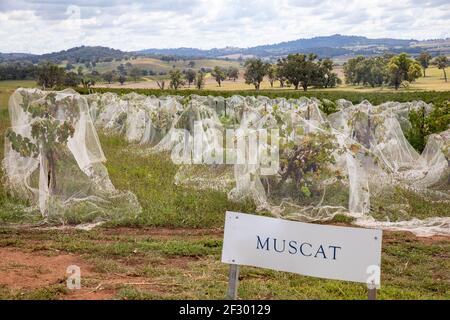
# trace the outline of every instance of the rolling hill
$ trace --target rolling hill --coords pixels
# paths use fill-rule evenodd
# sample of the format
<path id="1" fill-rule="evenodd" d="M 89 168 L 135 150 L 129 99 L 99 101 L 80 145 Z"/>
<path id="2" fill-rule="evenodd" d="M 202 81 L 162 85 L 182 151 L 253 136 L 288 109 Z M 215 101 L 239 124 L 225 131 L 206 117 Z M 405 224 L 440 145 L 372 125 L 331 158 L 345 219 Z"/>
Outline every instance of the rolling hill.
<path id="1" fill-rule="evenodd" d="M 204 50 L 192 48 L 152 49 L 147 49 L 139 51 L 140 54 L 188 56 L 192 56 L 212 58 L 219 58 L 243 55 L 241 56 L 276 57 L 283 56 L 292 53 L 308 53 L 313 52 L 322 57 L 335 57 L 345 55 L 354 55 L 358 54 L 369 55 L 381 54 L 387 51 L 395 53 L 404 52 L 416 54 L 422 51 L 420 44 L 422 42 L 412 39 L 398 39 L 386 38 L 372 39 L 360 36 L 351 36 L 335 34 L 330 36 L 315 37 L 307 39 L 301 39 L 274 44 L 245 48 L 228 47 L 220 49 L 216 48 L 208 50 Z M 436 52 L 443 53 L 442 44 L 444 44 L 444 52 L 450 53 L 450 46 L 447 39 L 433 41 L 427 48 L 432 54 Z"/>
<path id="2" fill-rule="evenodd" d="M 96 62 L 102 61 L 109 62 L 115 59 L 121 59 L 135 55 L 134 53 L 114 49 L 100 46 L 80 46 L 61 51 L 39 55 L 19 53 L 0 53 L 0 61 L 22 61 L 26 60 L 35 63 L 42 61 L 52 61 L 56 63 L 66 62 L 71 63 L 82 63 L 95 61 Z"/>
<path id="3" fill-rule="evenodd" d="M 171 48 L 163 49 L 153 48 L 132 52 L 128 52 L 100 46 L 81 46 L 62 51 L 38 55 L 23 53 L 0 53 L 0 61 L 28 61 L 34 63 L 47 60 L 59 63 L 63 63 L 109 62 L 118 61 L 137 56 L 145 56 L 160 59 L 169 58 L 174 61 L 180 58 L 187 59 L 235 59 L 253 56 L 270 59 L 274 59 L 292 53 L 315 53 L 321 57 L 338 58 L 342 57 L 346 58 L 357 55 L 378 55 L 387 52 L 395 53 L 406 52 L 414 55 L 426 50 L 433 55 L 444 54 L 450 54 L 450 39 L 436 39 L 423 41 L 387 38 L 372 39 L 361 36 L 351 36 L 335 34 L 336 35 L 309 38 L 246 48 L 229 47 L 204 50 L 196 48 Z"/>

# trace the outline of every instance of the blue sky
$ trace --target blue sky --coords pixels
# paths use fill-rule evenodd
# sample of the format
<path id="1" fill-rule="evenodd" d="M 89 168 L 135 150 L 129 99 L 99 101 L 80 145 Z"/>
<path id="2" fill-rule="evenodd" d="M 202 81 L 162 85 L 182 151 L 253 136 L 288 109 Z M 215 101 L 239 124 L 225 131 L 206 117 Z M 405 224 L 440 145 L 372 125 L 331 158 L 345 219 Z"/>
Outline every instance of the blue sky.
<path id="1" fill-rule="evenodd" d="M 333 34 L 360 35 L 374 38 L 385 37 L 425 39 L 450 37 L 450 0 L 403 0 L 389 1 L 373 0 L 369 1 L 321 0 L 250 0 L 243 1 L 229 0 L 161 0 L 138 1 L 108 0 L 73 0 L 69 1 L 47 0 L 0 0 L 0 52 L 20 52 L 41 53 L 57 51 L 80 45 L 102 45 L 124 50 L 136 50 L 148 48 L 193 47 L 207 49 L 215 47 L 235 46 L 244 47 Z"/>

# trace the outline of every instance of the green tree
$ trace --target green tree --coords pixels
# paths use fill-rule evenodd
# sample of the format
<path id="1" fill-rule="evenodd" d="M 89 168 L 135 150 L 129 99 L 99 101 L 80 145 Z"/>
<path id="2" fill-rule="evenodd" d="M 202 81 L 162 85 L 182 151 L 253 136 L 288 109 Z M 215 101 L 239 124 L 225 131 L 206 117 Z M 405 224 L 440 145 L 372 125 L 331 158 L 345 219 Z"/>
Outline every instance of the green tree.
<path id="1" fill-rule="evenodd" d="M 185 76 L 188 83 L 189 88 L 190 86 L 193 82 L 194 82 L 196 78 L 196 74 L 194 70 L 192 69 L 188 69 L 187 71 L 186 69 Z"/>
<path id="2" fill-rule="evenodd" d="M 51 62 L 44 62 L 39 64 L 37 68 L 36 75 L 36 80 L 38 85 L 42 86 L 44 90 L 48 88 L 53 88 L 56 86 L 60 86 L 64 85 L 65 73 L 64 69 L 55 64 Z"/>
<path id="3" fill-rule="evenodd" d="M 373 87 L 378 86 L 382 86 L 384 83 L 389 82 L 389 78 L 387 70 L 387 65 L 389 60 L 386 56 L 379 57 L 375 57 L 367 58 L 362 56 L 358 56 L 358 57 L 350 59 L 344 64 L 344 69 L 345 79 L 346 83 L 352 84 L 356 84 L 369 85 Z"/>
<path id="4" fill-rule="evenodd" d="M 196 88 L 199 90 L 201 90 L 203 87 L 205 83 L 205 76 L 203 72 L 199 71 L 196 76 L 196 82 L 195 80 Z"/>
<path id="5" fill-rule="evenodd" d="M 395 87 L 396 91 L 404 81 L 412 82 L 416 79 L 421 76 L 421 67 L 419 63 L 412 59 L 405 52 L 393 57 L 389 60 L 388 66 L 387 66 L 390 78 L 390 83 Z"/>
<path id="6" fill-rule="evenodd" d="M 106 81 L 109 85 L 113 81 L 115 76 L 113 72 L 111 71 L 107 71 L 109 72 L 105 72 L 102 76 L 103 80 Z"/>
<path id="7" fill-rule="evenodd" d="M 283 75 L 282 63 L 281 59 L 277 61 L 276 68 L 276 74 L 275 72 L 276 80 L 278 80 L 280 83 L 280 87 L 282 88 L 284 87 L 287 80 L 284 74 Z"/>
<path id="8" fill-rule="evenodd" d="M 174 69 L 169 72 L 170 81 L 169 85 L 171 89 L 177 90 L 177 89 L 185 84 L 184 77 L 181 71 L 177 69 Z"/>
<path id="9" fill-rule="evenodd" d="M 446 70 L 445 70 L 449 65 L 449 61 L 447 57 L 447 56 L 442 55 L 435 58 L 435 63 L 438 68 L 443 70 L 443 71 L 445 82 L 447 82 Z"/>
<path id="10" fill-rule="evenodd" d="M 236 67 L 230 66 L 227 71 L 227 75 L 230 80 L 237 81 L 235 80 L 239 78 L 239 69 Z"/>
<path id="11" fill-rule="evenodd" d="M 422 67 L 423 71 L 423 76 L 426 77 L 426 70 L 429 66 L 431 60 L 431 56 L 428 52 L 424 51 L 425 52 L 421 52 L 419 56 L 418 56 L 416 60 L 419 62 Z"/>
<path id="12" fill-rule="evenodd" d="M 369 65 L 369 74 L 368 83 L 373 87 L 377 86 L 381 86 L 385 83 L 386 83 L 388 79 L 388 75 L 387 66 L 388 62 L 387 58 L 383 57 L 375 57 L 370 59 L 368 63 Z"/>
<path id="13" fill-rule="evenodd" d="M 78 75 L 74 72 L 69 72 L 65 74 L 64 85 L 68 87 L 76 87 L 79 85 L 80 81 L 80 79 Z"/>
<path id="14" fill-rule="evenodd" d="M 122 64 L 121 64 L 117 67 L 117 71 L 118 71 L 120 75 L 126 75 L 127 73 L 125 66 Z"/>
<path id="15" fill-rule="evenodd" d="M 317 56 L 313 54 L 306 55 L 302 54 L 290 54 L 285 58 L 281 59 L 281 72 L 290 83 L 293 84 L 296 90 L 298 90 L 300 83 L 304 91 L 307 91 L 308 86 L 312 85 L 316 81 L 318 77 L 320 72 L 320 68 L 319 64 L 315 62 Z"/>
<path id="16" fill-rule="evenodd" d="M 130 69 L 130 73 L 129 71 L 131 77 L 133 78 L 134 82 L 137 82 L 137 80 L 140 76 L 141 74 L 141 70 L 137 67 L 135 66 Z"/>
<path id="17" fill-rule="evenodd" d="M 226 78 L 226 71 L 222 68 L 218 66 L 215 66 L 211 73 L 211 76 L 214 77 L 219 86 L 220 88 L 221 86 L 221 82 L 225 80 Z"/>
<path id="18" fill-rule="evenodd" d="M 77 68 L 77 72 L 79 76 L 82 76 L 83 74 L 83 68 L 81 65 Z"/>
<path id="19" fill-rule="evenodd" d="M 245 67 L 244 79 L 246 84 L 252 84 L 255 86 L 255 90 L 259 90 L 260 89 L 260 85 L 268 71 L 269 65 L 270 64 L 264 63 L 261 59 L 253 58 L 251 59 L 246 60 L 244 65 Z"/>
<path id="20" fill-rule="evenodd" d="M 337 86 L 336 85 L 341 83 L 341 81 L 337 75 L 337 74 L 332 72 L 333 70 L 333 61 L 330 59 L 325 59 L 320 61 L 319 60 L 318 65 L 319 69 L 317 74 L 317 78 L 315 79 L 314 84 L 319 87 L 325 88 L 329 88 Z"/>
<path id="21" fill-rule="evenodd" d="M 126 76 L 124 74 L 120 73 L 118 79 L 119 83 L 122 85 L 124 84 L 126 80 Z"/>
<path id="22" fill-rule="evenodd" d="M 195 61 L 189 61 L 188 66 L 190 68 L 194 68 L 195 66 Z"/>
<path id="23" fill-rule="evenodd" d="M 77 101 L 70 96 L 57 103 L 55 94 L 51 93 L 39 102 L 31 103 L 27 93 L 23 93 L 23 102 L 21 106 L 25 113 L 29 113 L 33 120 L 31 127 L 31 136 L 35 141 L 14 132 L 13 130 L 9 129 L 6 134 L 11 144 L 12 149 L 17 152 L 23 157 L 28 157 L 37 158 L 41 154 L 44 158 L 44 169 L 48 178 L 48 186 L 50 194 L 54 194 L 57 188 L 56 171 L 57 173 L 57 162 L 62 156 L 63 148 L 67 143 L 68 139 L 73 136 L 75 130 L 72 124 L 76 121 L 78 113 Z M 65 111 L 65 121 L 59 120 L 61 115 L 61 110 Z M 61 104 L 65 104 L 65 108 L 60 108 Z"/>
<path id="24" fill-rule="evenodd" d="M 268 67 L 267 76 L 271 87 L 273 87 L 274 82 L 277 78 L 277 67 L 275 65 L 271 65 Z"/>
<path id="25" fill-rule="evenodd" d="M 361 82 L 361 78 L 358 72 L 360 69 L 360 65 L 365 59 L 365 57 L 361 56 L 357 56 L 357 57 L 350 59 L 345 63 L 344 64 L 344 70 L 345 80 L 347 84 L 358 84 Z"/>

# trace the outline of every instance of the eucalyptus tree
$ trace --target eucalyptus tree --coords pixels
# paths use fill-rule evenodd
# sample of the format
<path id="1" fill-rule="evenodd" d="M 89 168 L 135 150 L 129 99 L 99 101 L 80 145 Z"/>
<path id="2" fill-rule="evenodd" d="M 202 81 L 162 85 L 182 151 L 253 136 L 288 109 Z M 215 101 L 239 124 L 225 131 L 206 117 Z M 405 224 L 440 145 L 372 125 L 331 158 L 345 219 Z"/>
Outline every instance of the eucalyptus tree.
<path id="1" fill-rule="evenodd" d="M 201 71 L 199 71 L 196 76 L 195 83 L 197 89 L 200 90 L 204 87 L 205 81 L 205 74 Z"/>
<path id="2" fill-rule="evenodd" d="M 271 87 L 273 87 L 274 82 L 277 78 L 277 67 L 274 65 L 270 65 L 268 69 L 267 76 Z"/>
<path id="3" fill-rule="evenodd" d="M 387 67 L 391 85 L 395 87 L 396 91 L 403 81 L 413 82 L 422 75 L 421 71 L 421 67 L 419 63 L 411 58 L 405 52 L 393 57 L 389 60 Z"/>
<path id="4" fill-rule="evenodd" d="M 194 82 L 196 78 L 196 72 L 192 69 L 188 69 L 187 71 L 186 69 L 185 75 L 189 88 L 191 84 L 194 83 Z"/>
<path id="5" fill-rule="evenodd" d="M 169 71 L 170 82 L 169 85 L 172 89 L 176 90 L 185 84 L 184 76 L 182 72 L 180 70 L 176 69 Z"/>
<path id="6" fill-rule="evenodd" d="M 231 66 L 230 66 L 227 71 L 227 75 L 230 80 L 236 81 L 239 77 L 239 69 L 237 67 Z"/>
<path id="7" fill-rule="evenodd" d="M 317 59 L 317 55 L 313 54 L 289 54 L 286 58 L 282 58 L 279 62 L 281 72 L 284 76 L 294 86 L 297 91 L 300 85 L 301 85 L 304 91 L 307 91 L 308 86 L 312 85 L 316 81 L 318 77 L 320 72 L 320 68 L 319 64 L 315 60 Z"/>
<path id="8" fill-rule="evenodd" d="M 447 57 L 447 56 L 442 55 L 435 58 L 435 63 L 438 68 L 443 70 L 443 71 L 445 82 L 447 82 L 447 78 L 445 69 L 448 67 L 449 67 L 449 61 Z"/>
<path id="9" fill-rule="evenodd" d="M 266 75 L 268 74 L 269 64 L 264 62 L 261 59 L 254 58 L 246 60 L 245 65 L 245 71 L 244 75 L 245 83 L 254 85 L 256 90 L 260 90 L 260 85 Z"/>
<path id="10" fill-rule="evenodd" d="M 215 66 L 211 73 L 211 76 L 214 77 L 219 86 L 220 87 L 221 87 L 221 83 L 226 79 L 227 74 L 225 70 L 221 67 L 217 66 Z"/>
<path id="11" fill-rule="evenodd" d="M 422 67 L 423 71 L 423 76 L 426 77 L 426 69 L 428 68 L 432 57 L 431 56 L 428 52 L 424 51 L 418 56 L 416 60 L 419 62 Z"/>

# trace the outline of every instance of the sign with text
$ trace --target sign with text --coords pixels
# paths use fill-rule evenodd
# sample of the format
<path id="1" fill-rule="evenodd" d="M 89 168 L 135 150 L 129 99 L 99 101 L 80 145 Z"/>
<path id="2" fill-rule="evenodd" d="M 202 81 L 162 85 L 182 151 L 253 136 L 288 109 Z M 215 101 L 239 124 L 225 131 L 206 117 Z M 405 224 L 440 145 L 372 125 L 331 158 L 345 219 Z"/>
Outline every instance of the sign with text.
<path id="1" fill-rule="evenodd" d="M 244 265 L 266 268 L 281 271 L 291 272 L 309 276 L 366 283 L 380 287 L 380 270 L 382 235 L 382 230 L 333 226 L 299 222 L 233 212 L 226 212 L 222 258 L 222 262 L 229 264 Z"/>

